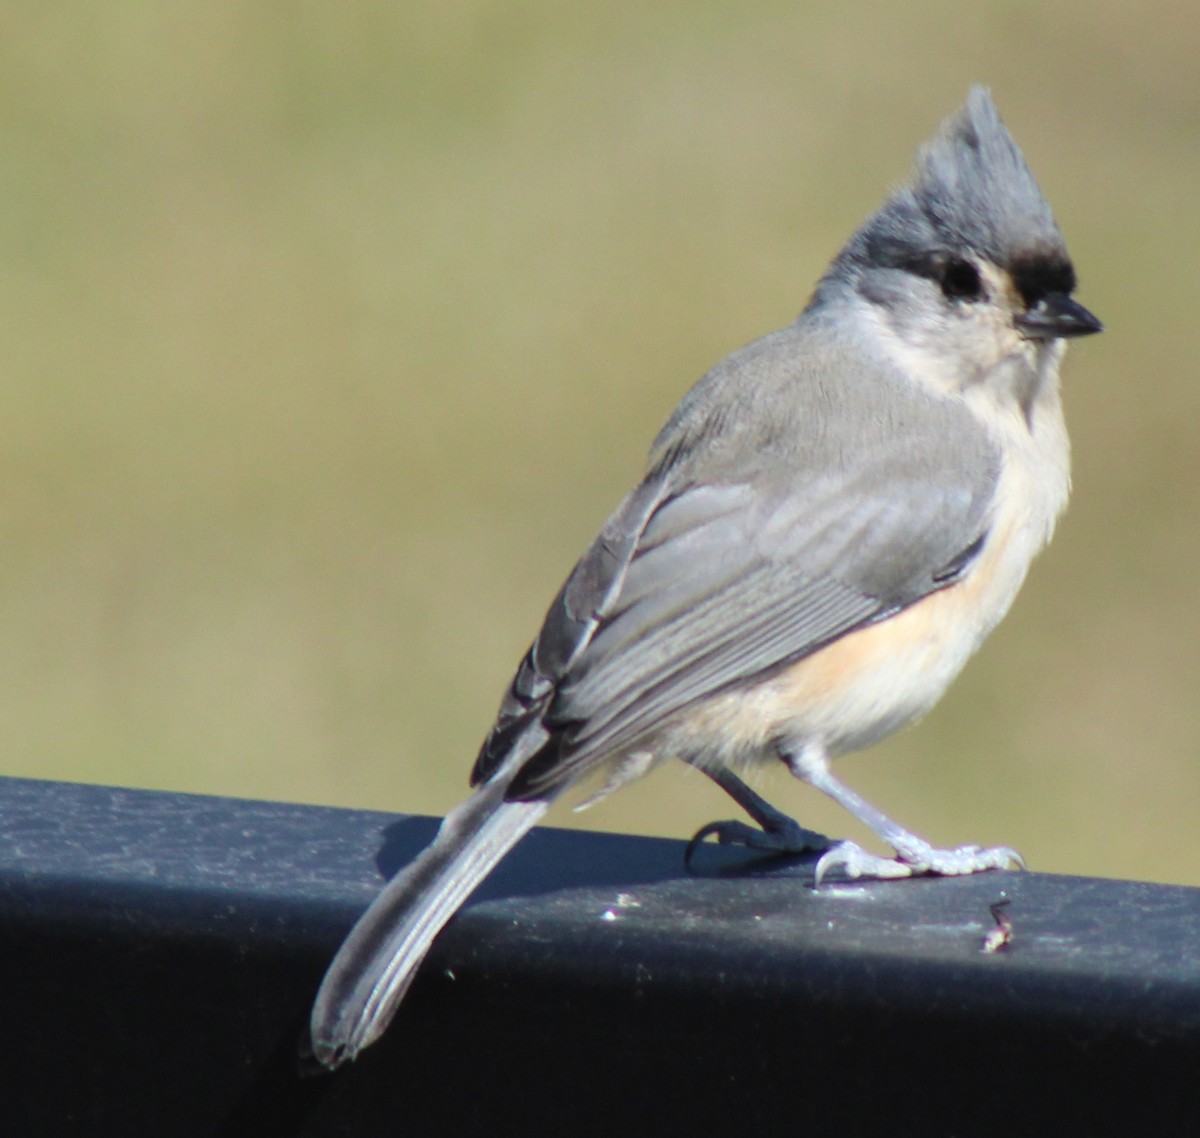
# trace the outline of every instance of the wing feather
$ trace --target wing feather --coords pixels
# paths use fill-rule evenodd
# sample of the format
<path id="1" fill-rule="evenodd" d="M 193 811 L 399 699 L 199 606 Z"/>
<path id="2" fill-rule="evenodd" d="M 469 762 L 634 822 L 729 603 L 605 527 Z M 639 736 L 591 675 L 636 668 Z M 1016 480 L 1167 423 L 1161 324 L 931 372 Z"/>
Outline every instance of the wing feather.
<path id="1" fill-rule="evenodd" d="M 820 344 L 798 353 L 794 328 L 768 337 L 727 360 L 686 397 L 656 445 L 657 462 L 644 482 L 621 505 L 565 583 L 502 705 L 501 714 L 476 764 L 475 779 L 488 778 L 520 735 L 535 725 L 550 736 L 512 781 L 510 797 L 549 796 L 608 755 L 631 748 L 669 718 L 706 697 L 768 675 L 856 627 L 899 610 L 946 583 L 944 569 L 981 543 L 1000 469 L 999 452 L 963 403 L 922 389 L 885 368 L 860 369 L 833 392 L 804 372 Z M 872 399 L 889 410 L 873 417 Z M 747 391 L 766 397 L 763 405 L 748 399 Z"/>

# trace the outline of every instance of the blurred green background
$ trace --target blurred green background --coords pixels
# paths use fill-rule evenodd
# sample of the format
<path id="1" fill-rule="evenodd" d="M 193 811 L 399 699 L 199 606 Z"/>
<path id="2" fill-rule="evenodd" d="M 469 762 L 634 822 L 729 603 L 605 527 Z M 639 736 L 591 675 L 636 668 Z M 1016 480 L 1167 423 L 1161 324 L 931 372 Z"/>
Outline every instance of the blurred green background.
<path id="1" fill-rule="evenodd" d="M 651 437 L 684 389 L 730 350 L 792 319 L 841 241 L 906 173 L 916 147 L 977 81 L 987 82 L 1053 204 L 1081 274 L 1080 297 L 1109 327 L 1072 350 L 1065 377 L 1076 460 L 1074 505 L 1009 618 L 926 723 L 838 767 L 853 786 L 930 839 L 1015 844 L 1037 869 L 1200 883 L 1200 536 L 1200 399 L 1196 302 L 1200 245 L 1200 22 L 1191 3 L 968 3 L 882 6 L 784 2 L 628 4 L 127 2 L 0 5 L 0 519 L 0 717 L 4 773 L 438 813 L 455 803 L 504 685 L 566 570 L 638 474 Z M 579 817 L 559 808 L 552 822 L 682 836 L 730 807 L 708 781 L 675 765 Z M 780 775 L 766 789 L 807 824 L 861 837 L 838 810 Z"/>

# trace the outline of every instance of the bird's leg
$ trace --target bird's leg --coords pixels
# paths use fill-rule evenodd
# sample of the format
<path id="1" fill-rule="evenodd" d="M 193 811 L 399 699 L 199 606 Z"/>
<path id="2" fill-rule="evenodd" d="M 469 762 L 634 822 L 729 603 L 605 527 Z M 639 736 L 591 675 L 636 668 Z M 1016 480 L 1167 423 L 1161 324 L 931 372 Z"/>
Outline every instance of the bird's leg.
<path id="1" fill-rule="evenodd" d="M 726 767 L 707 767 L 695 764 L 742 807 L 758 826 L 753 826 L 739 820 L 716 821 L 703 826 L 692 838 L 685 853 L 685 863 L 689 865 L 697 847 L 707 838 L 715 836 L 719 844 L 739 844 L 752 849 L 786 854 L 829 850 L 835 844 L 830 838 L 805 828 L 770 804 Z"/>
<path id="2" fill-rule="evenodd" d="M 872 854 L 850 841 L 841 842 L 826 851 L 817 864 L 815 878 L 817 885 L 831 869 L 848 878 L 897 878 L 918 875 L 963 875 L 991 869 L 1024 868 L 1025 862 L 1018 852 L 1008 847 L 984 847 L 966 845 L 951 849 L 939 849 L 901 827 L 835 778 L 830 771 L 828 757 L 824 749 L 810 744 L 792 751 L 784 751 L 780 754 L 793 775 L 827 795 L 869 827 L 897 853 L 894 859 Z"/>

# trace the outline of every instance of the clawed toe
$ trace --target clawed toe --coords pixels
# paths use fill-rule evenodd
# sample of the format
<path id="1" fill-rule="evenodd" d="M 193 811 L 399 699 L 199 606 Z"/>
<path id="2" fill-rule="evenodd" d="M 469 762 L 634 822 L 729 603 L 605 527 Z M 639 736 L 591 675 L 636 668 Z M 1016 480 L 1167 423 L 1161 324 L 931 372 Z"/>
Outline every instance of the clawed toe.
<path id="1" fill-rule="evenodd" d="M 846 841 L 839 844 L 826 852 L 817 863 L 814 883 L 818 886 L 831 870 L 848 879 L 893 879 L 919 875 L 958 876 L 991 870 L 1015 868 L 1024 869 L 1026 864 L 1018 852 L 1008 847 L 983 847 L 968 845 L 950 849 L 938 849 L 921 842 L 915 842 L 897 851 L 899 857 L 891 858 L 869 853 L 854 843 Z"/>
<path id="2" fill-rule="evenodd" d="M 833 847 L 820 858 L 815 868 L 814 885 L 819 886 L 830 871 L 836 871 L 838 876 L 853 880 L 862 878 L 875 879 L 891 879 L 911 876 L 920 871 L 907 862 L 870 853 L 852 841 L 844 841 Z"/>
<path id="3" fill-rule="evenodd" d="M 951 849 L 937 849 L 930 847 L 919 851 L 913 862 L 920 872 L 934 875 L 951 876 L 966 875 L 989 870 L 1003 870 L 1011 867 L 1025 869 L 1025 861 L 1017 851 L 1007 847 L 981 847 L 973 845 L 967 845 Z M 900 855 L 905 860 L 910 860 L 904 852 Z"/>
<path id="4" fill-rule="evenodd" d="M 737 820 L 730 820 L 711 822 L 700 828 L 692 838 L 685 852 L 685 865 L 690 866 L 696 850 L 707 838 L 714 837 L 719 845 L 740 845 L 750 849 L 779 854 L 795 854 L 828 850 L 834 845 L 827 836 L 805 829 L 787 816 L 781 816 L 768 828 L 762 828 Z"/>

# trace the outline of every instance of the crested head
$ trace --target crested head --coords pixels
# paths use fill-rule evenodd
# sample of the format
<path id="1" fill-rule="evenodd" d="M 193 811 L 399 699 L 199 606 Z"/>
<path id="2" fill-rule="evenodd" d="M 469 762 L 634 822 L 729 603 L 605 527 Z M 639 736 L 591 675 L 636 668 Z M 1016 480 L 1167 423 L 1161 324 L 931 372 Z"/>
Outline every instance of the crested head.
<path id="1" fill-rule="evenodd" d="M 1051 210 L 1013 138 L 1004 125 L 987 89 L 974 87 L 965 105 L 943 123 L 935 136 L 921 149 L 912 177 L 856 233 L 832 267 L 835 277 L 865 267 L 918 269 L 930 262 L 974 254 L 1016 275 L 1031 270 L 1058 278 L 1047 283 L 1059 291 L 1069 292 L 1075 283 L 1064 242 Z"/>
<path id="2" fill-rule="evenodd" d="M 944 390 L 962 390 L 990 376 L 1008 375 L 1018 359 L 1027 374 L 1026 391 L 1050 390 L 1063 340 L 1100 331 L 1100 321 L 1070 297 L 1077 279 L 1053 214 L 985 88 L 975 87 L 961 110 L 947 119 L 920 152 L 913 175 L 855 233 L 825 274 L 805 314 L 831 313 L 841 334 L 867 331 L 887 337 L 892 361 L 907 353 L 920 380 Z"/>

